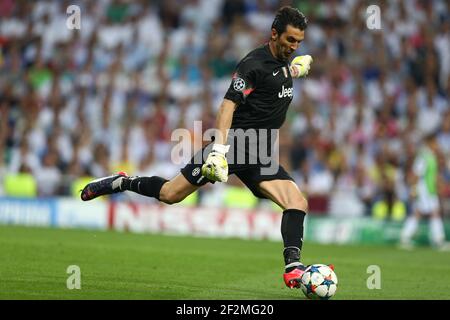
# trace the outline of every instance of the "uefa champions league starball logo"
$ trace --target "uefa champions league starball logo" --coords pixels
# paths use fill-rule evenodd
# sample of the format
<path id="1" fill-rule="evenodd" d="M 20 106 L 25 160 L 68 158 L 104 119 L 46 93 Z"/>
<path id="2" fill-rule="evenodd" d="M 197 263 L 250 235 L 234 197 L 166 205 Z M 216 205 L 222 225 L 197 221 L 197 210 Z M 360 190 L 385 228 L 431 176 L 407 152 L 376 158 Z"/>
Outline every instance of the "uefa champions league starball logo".
<path id="1" fill-rule="evenodd" d="M 245 87 L 245 81 L 241 78 L 235 78 L 233 85 L 234 90 L 238 91 L 242 91 Z"/>

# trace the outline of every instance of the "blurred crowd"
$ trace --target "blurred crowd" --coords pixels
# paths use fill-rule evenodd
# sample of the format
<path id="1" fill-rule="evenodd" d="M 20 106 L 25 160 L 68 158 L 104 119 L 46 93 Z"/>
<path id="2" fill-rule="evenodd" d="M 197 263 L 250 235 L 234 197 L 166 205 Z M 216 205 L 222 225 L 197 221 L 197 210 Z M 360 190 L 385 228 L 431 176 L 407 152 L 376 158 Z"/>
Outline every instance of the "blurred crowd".
<path id="1" fill-rule="evenodd" d="M 365 1 L 355 0 L 301 1 L 249 0 L 195 0 L 133 1 L 119 0 L 81 1 L 34 1 L 0 0 L 0 195 L 19 193 L 28 188 L 17 188 L 17 179 L 32 179 L 30 194 L 41 196 L 75 195 L 82 182 L 120 170 L 132 175 L 157 175 L 172 178 L 190 157 L 174 156 L 172 132 L 179 127 L 195 132 L 195 121 L 201 121 L 202 131 L 213 127 L 216 112 L 227 89 L 236 63 L 252 49 L 268 41 L 274 14 L 281 5 L 291 5 L 300 9 L 309 20 L 306 36 L 297 54 L 312 54 L 314 61 L 308 79 L 295 81 L 295 95 L 285 124 L 280 131 L 280 161 L 293 176 L 310 200 L 311 210 L 343 215 L 371 215 L 377 207 L 376 214 L 384 218 L 396 215 L 402 219 L 410 210 L 410 184 L 412 164 L 426 134 L 437 131 L 439 144 L 439 192 L 443 204 L 450 202 L 450 2 L 445 0 Z M 367 25 L 367 7 L 373 4 L 380 6 L 381 30 L 370 30 Z M 71 14 L 65 10 L 74 3 L 80 7 L 80 29 L 69 29 L 66 23 Z M 207 192 L 227 188 L 217 184 L 203 189 L 203 194 L 195 201 L 221 204 L 208 198 Z M 229 186 L 239 188 L 239 182 L 232 178 Z M 443 205 L 444 213 L 450 215 L 450 208 Z"/>

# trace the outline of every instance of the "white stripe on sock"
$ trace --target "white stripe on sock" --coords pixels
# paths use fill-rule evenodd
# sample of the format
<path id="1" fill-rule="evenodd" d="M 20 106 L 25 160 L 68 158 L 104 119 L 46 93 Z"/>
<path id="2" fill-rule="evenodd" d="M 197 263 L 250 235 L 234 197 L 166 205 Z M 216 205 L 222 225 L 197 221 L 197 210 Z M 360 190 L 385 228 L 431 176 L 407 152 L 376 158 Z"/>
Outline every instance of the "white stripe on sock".
<path id="1" fill-rule="evenodd" d="M 303 265 L 301 262 L 294 262 L 292 263 L 291 263 L 287 265 L 285 265 L 285 269 L 293 267 L 295 267 Z"/>
<path id="2" fill-rule="evenodd" d="M 121 189 L 121 185 L 123 178 L 124 177 L 121 177 L 117 179 L 112 182 L 112 189 L 114 190 L 118 188 Z"/>
<path id="3" fill-rule="evenodd" d="M 293 246 L 288 246 L 290 247 L 285 247 L 284 250 L 289 249 L 296 249 L 300 251 L 301 250 L 297 247 Z"/>

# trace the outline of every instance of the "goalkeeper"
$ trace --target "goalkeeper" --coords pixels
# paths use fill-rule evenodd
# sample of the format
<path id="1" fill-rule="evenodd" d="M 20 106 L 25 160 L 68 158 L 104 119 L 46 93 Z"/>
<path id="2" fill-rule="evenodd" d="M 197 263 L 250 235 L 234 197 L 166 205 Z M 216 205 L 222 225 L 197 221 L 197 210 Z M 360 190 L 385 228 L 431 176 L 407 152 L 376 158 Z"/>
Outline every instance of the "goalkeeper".
<path id="1" fill-rule="evenodd" d="M 208 182 L 226 182 L 229 174 L 235 174 L 257 197 L 270 199 L 283 209 L 281 231 L 284 244 L 283 254 L 285 263 L 284 280 L 288 287 L 298 287 L 300 278 L 306 268 L 299 259 L 303 241 L 303 225 L 308 206 L 307 201 L 291 177 L 278 162 L 269 163 L 261 158 L 260 151 L 266 146 L 266 155 L 273 158 L 272 150 L 277 139 L 271 133 L 280 128 L 285 120 L 287 110 L 293 98 L 293 78 L 307 77 L 312 61 L 311 55 L 297 56 L 290 62 L 291 57 L 298 48 L 304 37 L 307 21 L 304 15 L 296 9 L 289 7 L 282 7 L 277 13 L 272 25 L 270 39 L 268 43 L 255 49 L 240 61 L 233 76 L 231 84 L 224 98 L 217 115 L 216 124 L 217 135 L 212 143 L 194 157 L 191 162 L 181 169 L 181 173 L 171 180 L 156 176 L 148 177 L 129 177 L 124 173 L 98 179 L 88 184 L 82 191 L 81 198 L 85 201 L 93 199 L 99 196 L 128 190 L 157 199 L 168 204 L 179 202 Z M 249 142 L 246 138 L 244 145 L 236 142 L 251 132 L 256 133 L 256 141 Z M 258 146 L 256 154 L 251 150 Z"/>

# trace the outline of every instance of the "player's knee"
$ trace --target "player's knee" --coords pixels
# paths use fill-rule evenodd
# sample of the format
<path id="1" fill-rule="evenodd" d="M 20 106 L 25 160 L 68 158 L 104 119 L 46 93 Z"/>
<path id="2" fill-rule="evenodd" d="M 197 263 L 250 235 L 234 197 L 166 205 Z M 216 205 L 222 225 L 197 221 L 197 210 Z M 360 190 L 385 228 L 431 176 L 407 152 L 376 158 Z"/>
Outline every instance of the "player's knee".
<path id="1" fill-rule="evenodd" d="M 160 199 L 163 202 L 170 205 L 173 204 L 180 202 L 183 199 L 180 199 L 174 195 L 169 195 L 165 196 L 161 196 Z"/>
<path id="2" fill-rule="evenodd" d="M 308 212 L 308 202 L 306 198 L 302 195 L 300 195 L 294 199 L 290 200 L 288 204 L 286 209 L 294 209 L 301 210 L 305 212 Z"/>
<path id="3" fill-rule="evenodd" d="M 159 200 L 167 204 L 174 204 L 179 202 L 183 200 L 185 198 L 179 193 L 175 191 L 169 186 L 166 186 L 166 185 L 161 189 L 160 193 Z"/>
<path id="4" fill-rule="evenodd" d="M 169 191 L 162 192 L 160 195 L 160 200 L 167 204 L 173 204 L 181 202 L 184 198 L 183 196 L 176 192 L 172 191 L 169 190 Z"/>

